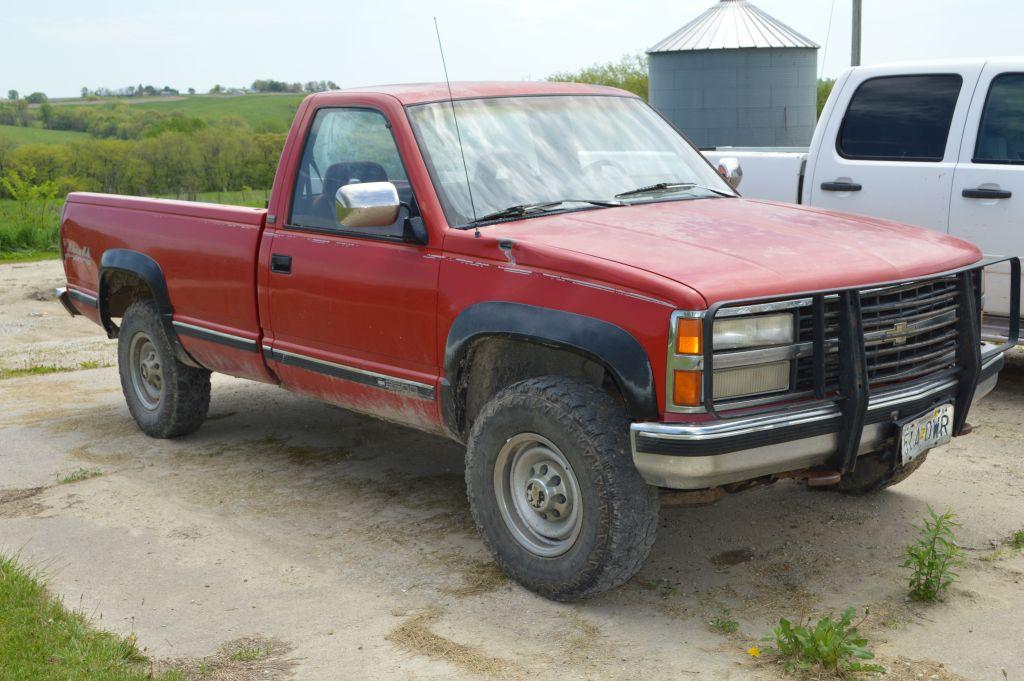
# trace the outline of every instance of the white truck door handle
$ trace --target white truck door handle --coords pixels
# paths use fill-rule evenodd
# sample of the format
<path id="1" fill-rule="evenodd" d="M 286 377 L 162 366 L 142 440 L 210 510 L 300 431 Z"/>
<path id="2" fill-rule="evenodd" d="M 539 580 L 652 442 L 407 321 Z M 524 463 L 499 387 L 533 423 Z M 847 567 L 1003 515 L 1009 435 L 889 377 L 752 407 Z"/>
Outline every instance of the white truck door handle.
<path id="1" fill-rule="evenodd" d="M 1008 199 L 1012 197 L 1012 192 L 1005 190 L 986 188 L 965 188 L 962 192 L 963 198 L 982 199 Z"/>
<path id="2" fill-rule="evenodd" d="M 834 182 L 822 182 L 821 187 L 822 191 L 841 192 L 854 192 L 862 190 L 862 185 L 852 182 L 843 182 L 838 181 Z"/>

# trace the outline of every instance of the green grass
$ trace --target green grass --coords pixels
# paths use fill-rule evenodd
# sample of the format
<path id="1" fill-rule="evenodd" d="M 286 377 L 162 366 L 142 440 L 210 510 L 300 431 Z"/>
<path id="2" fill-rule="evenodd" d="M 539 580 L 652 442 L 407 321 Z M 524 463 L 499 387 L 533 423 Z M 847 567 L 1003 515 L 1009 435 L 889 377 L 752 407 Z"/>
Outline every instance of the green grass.
<path id="1" fill-rule="evenodd" d="M 82 361 L 78 366 L 68 367 L 63 367 L 52 365 L 37 365 L 20 368 L 6 368 L 0 367 L 0 380 L 30 376 L 45 375 L 54 373 L 75 371 L 100 368 L 105 366 L 94 360 Z"/>
<path id="2" fill-rule="evenodd" d="M 258 659 L 267 653 L 267 650 L 261 647 L 255 647 L 243 646 L 231 654 L 230 660 L 235 661 L 250 662 Z"/>
<path id="3" fill-rule="evenodd" d="M 50 365 L 34 366 L 23 368 L 0 368 L 0 380 L 20 377 L 42 375 L 73 370 Z"/>
<path id="4" fill-rule="evenodd" d="M 124 103 L 130 106 L 170 113 L 175 111 L 207 121 L 217 121 L 227 117 L 237 117 L 247 122 L 257 132 L 285 132 L 289 129 L 296 110 L 305 95 L 299 94 L 252 94 L 250 95 L 199 95 L 163 100 L 140 101 L 129 98 L 111 99 L 110 102 Z M 84 106 L 97 106 L 95 103 Z M 62 106 L 74 106 L 72 103 Z"/>
<path id="5" fill-rule="evenodd" d="M 59 600 L 46 591 L 44 577 L 41 573 L 22 564 L 16 556 L 0 555 L 0 681 L 143 681 L 154 678 L 149 672 L 148 661 L 138 648 L 134 635 L 122 637 L 95 629 L 83 613 L 70 610 Z M 184 677 L 178 672 L 174 671 L 154 677 L 162 681 L 178 681 Z"/>
<path id="6" fill-rule="evenodd" d="M 77 140 L 90 139 L 89 134 L 82 132 L 44 129 L 40 127 L 25 127 L 5 125 L 0 125 L 0 139 L 11 139 L 17 144 L 60 144 Z"/>
<path id="7" fill-rule="evenodd" d="M 709 625 L 714 629 L 723 633 L 728 634 L 737 632 L 739 628 L 739 623 L 732 618 L 730 609 L 723 608 L 715 618 L 709 621 Z"/>
<path id="8" fill-rule="evenodd" d="M 81 467 L 64 475 L 57 475 L 57 484 L 69 484 L 101 476 L 104 474 L 100 471 L 91 469 L 86 469 Z"/>
<path id="9" fill-rule="evenodd" d="M 9 252 L 5 251 L 0 252 L 0 264 L 21 263 L 57 259 L 61 256 L 55 245 L 53 249 L 39 250 L 30 250 Z"/>

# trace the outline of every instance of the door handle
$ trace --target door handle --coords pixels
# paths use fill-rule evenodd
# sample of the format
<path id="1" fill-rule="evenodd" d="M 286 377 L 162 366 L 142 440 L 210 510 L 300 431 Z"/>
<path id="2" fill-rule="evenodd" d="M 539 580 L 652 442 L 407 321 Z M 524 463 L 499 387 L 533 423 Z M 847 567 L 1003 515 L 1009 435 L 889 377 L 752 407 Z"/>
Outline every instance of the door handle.
<path id="1" fill-rule="evenodd" d="M 275 273 L 289 274 L 291 273 L 292 257 L 288 255 L 278 254 L 272 254 L 271 259 L 271 271 Z"/>
<path id="2" fill-rule="evenodd" d="M 982 199 L 1008 199 L 1012 197 L 1012 192 L 1004 190 L 985 188 L 967 188 L 962 191 L 963 198 Z"/>
<path id="3" fill-rule="evenodd" d="M 840 182 L 822 182 L 821 187 L 822 191 L 839 192 L 854 192 L 862 190 L 862 185 L 851 182 Z"/>

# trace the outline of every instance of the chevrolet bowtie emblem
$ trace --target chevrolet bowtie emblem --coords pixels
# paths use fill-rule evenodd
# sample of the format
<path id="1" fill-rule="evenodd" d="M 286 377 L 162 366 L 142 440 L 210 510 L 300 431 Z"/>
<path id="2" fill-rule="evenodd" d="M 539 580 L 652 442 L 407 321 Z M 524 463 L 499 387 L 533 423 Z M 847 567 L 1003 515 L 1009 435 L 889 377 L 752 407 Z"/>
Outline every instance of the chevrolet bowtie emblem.
<path id="1" fill-rule="evenodd" d="M 901 345 L 906 343 L 908 334 L 907 330 L 908 326 L 908 322 L 897 322 L 893 327 L 885 332 L 885 340 L 891 341 L 893 345 Z"/>

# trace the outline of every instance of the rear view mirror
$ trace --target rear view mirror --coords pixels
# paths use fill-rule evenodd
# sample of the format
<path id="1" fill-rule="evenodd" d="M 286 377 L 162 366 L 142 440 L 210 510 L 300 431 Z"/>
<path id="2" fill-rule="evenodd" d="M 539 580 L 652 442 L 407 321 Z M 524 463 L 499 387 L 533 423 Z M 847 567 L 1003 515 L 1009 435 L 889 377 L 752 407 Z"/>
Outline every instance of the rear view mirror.
<path id="1" fill-rule="evenodd" d="M 390 226 L 399 219 L 400 203 L 396 187 L 390 182 L 367 182 L 344 185 L 337 190 L 335 197 L 335 206 L 336 218 L 339 225 L 352 228 L 369 228 Z"/>
<path id="2" fill-rule="evenodd" d="M 718 173 L 722 176 L 733 189 L 738 189 L 743 177 L 743 173 L 741 165 L 738 159 L 734 157 L 725 157 L 720 159 L 717 168 Z"/>

